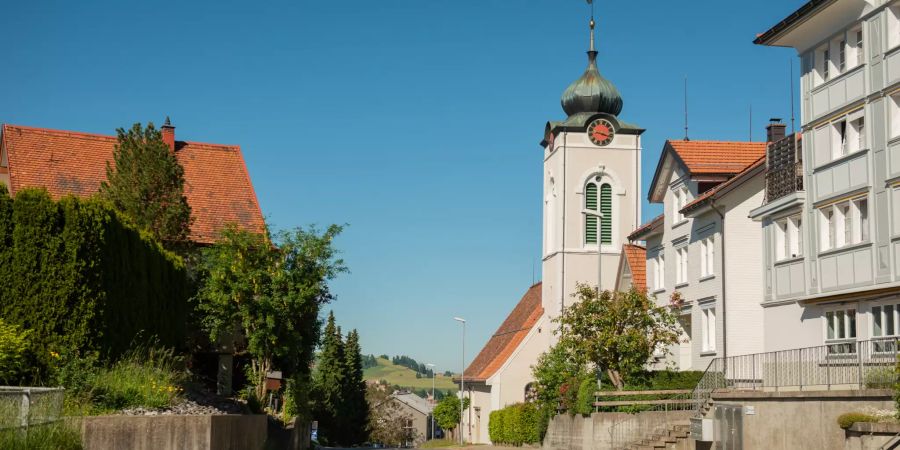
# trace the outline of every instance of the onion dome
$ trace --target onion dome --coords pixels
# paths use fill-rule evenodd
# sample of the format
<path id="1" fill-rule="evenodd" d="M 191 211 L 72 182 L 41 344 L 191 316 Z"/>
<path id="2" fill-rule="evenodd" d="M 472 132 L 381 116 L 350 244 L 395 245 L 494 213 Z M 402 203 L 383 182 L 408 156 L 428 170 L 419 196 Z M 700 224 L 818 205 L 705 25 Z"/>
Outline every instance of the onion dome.
<path id="1" fill-rule="evenodd" d="M 589 58 L 589 64 L 583 75 L 569 86 L 563 94 L 561 101 L 563 110 L 570 116 L 580 113 L 606 113 L 617 117 L 623 107 L 623 100 L 617 88 L 600 74 L 596 62 L 597 52 L 593 49 L 588 52 Z"/>

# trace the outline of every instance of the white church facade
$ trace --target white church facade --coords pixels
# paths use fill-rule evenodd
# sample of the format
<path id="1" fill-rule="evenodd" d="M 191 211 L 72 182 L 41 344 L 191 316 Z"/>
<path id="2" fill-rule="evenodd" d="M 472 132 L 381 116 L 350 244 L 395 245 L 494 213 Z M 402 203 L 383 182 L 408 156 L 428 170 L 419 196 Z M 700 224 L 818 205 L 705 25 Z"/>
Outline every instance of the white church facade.
<path id="1" fill-rule="evenodd" d="M 463 419 L 463 433 L 468 442 L 489 443 L 488 426 L 490 412 L 528 400 L 531 371 L 539 356 L 554 345 L 553 320 L 572 300 L 578 284 L 597 285 L 599 279 L 602 289 L 612 289 L 627 235 L 640 224 L 640 170 L 642 129 L 620 119 L 623 103 L 617 88 L 600 74 L 593 42 L 594 23 L 591 19 L 591 39 L 587 70 L 562 94 L 562 107 L 567 116 L 565 120 L 548 122 L 541 142 L 544 173 L 542 272 L 544 280 L 531 287 L 465 371 L 465 392 L 471 399 L 471 407 Z"/>

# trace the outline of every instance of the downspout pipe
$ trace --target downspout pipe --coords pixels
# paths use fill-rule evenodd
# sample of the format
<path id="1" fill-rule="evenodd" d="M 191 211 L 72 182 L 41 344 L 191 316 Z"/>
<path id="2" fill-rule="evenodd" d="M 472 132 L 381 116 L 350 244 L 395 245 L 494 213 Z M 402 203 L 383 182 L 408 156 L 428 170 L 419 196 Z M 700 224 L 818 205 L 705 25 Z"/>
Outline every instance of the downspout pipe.
<path id="1" fill-rule="evenodd" d="M 710 207 L 717 213 L 720 218 L 721 227 L 721 282 L 722 290 L 721 294 L 722 314 L 722 352 L 723 364 L 726 360 L 727 354 L 727 330 L 726 276 L 726 244 L 725 240 L 726 222 L 725 217 L 721 210 L 716 205 L 715 198 L 711 198 Z"/>

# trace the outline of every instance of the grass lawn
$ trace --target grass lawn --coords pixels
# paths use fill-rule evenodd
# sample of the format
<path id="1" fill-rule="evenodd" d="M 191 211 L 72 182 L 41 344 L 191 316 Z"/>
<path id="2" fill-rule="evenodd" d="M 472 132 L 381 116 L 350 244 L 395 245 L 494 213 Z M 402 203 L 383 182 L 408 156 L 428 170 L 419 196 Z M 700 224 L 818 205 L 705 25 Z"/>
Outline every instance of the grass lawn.
<path id="1" fill-rule="evenodd" d="M 395 365 L 389 360 L 381 358 L 377 358 L 378 365 L 364 370 L 364 380 L 385 380 L 392 385 L 395 384 L 401 387 L 417 389 L 426 389 L 430 390 L 432 386 L 432 380 L 423 376 L 422 378 L 416 378 L 416 372 L 406 367 Z M 436 374 L 435 381 L 435 388 L 444 391 L 449 390 L 455 392 L 458 388 L 452 381 L 450 377 L 446 377 L 441 374 Z"/>

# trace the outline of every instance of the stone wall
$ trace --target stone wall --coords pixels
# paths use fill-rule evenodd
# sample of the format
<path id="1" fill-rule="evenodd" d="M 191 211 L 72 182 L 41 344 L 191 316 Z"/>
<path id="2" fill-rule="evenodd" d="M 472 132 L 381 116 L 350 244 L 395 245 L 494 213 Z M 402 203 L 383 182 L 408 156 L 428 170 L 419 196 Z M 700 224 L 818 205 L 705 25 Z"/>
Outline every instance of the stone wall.
<path id="1" fill-rule="evenodd" d="M 880 450 L 896 448 L 900 447 L 898 443 L 898 435 L 900 435 L 900 424 L 861 423 L 857 423 L 845 432 L 845 437 L 844 450 Z"/>
<path id="2" fill-rule="evenodd" d="M 743 444 L 746 449 L 764 448 L 768 450 L 791 450 L 801 448 L 844 450 L 845 431 L 836 423 L 839 415 L 849 412 L 860 411 L 866 408 L 894 410 L 891 390 L 847 390 L 840 391 L 743 392 L 719 393 L 713 396 L 715 403 L 740 405 L 744 407 L 743 426 Z M 754 414 L 747 414 L 749 406 Z"/>
<path id="3" fill-rule="evenodd" d="M 122 449 L 145 450 L 260 450 L 264 447 L 266 439 L 266 417 L 262 415 L 228 415 L 176 416 L 108 416 L 88 417 L 82 418 L 82 441 L 86 450 L 118 450 Z"/>
<path id="4" fill-rule="evenodd" d="M 616 422 L 631 418 L 641 421 L 658 421 L 667 416 L 671 419 L 682 419 L 687 420 L 690 416 L 690 412 L 660 412 L 654 411 L 633 415 L 622 413 L 593 413 L 590 417 L 572 416 L 565 414 L 554 417 L 550 423 L 542 445 L 545 450 L 603 450 L 611 448 L 611 427 Z"/>

